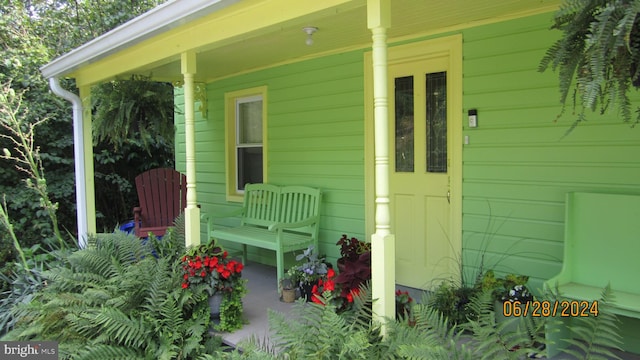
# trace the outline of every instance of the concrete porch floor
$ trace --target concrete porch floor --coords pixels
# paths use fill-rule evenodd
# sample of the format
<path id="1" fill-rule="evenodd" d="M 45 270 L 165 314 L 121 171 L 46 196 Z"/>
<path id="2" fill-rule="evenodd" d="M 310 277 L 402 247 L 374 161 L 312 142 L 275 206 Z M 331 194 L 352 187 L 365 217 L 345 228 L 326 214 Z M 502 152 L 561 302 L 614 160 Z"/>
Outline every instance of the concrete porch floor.
<path id="1" fill-rule="evenodd" d="M 280 301 L 278 293 L 276 268 L 257 263 L 248 262 L 243 271 L 243 278 L 247 279 L 248 294 L 244 297 L 243 304 L 244 315 L 248 323 L 241 329 L 232 333 L 220 333 L 224 343 L 235 348 L 241 341 L 256 337 L 260 339 L 267 337 L 269 328 L 268 321 L 268 308 L 283 313 L 288 313 L 293 307 L 294 303 L 285 303 Z"/>
<path id="2" fill-rule="evenodd" d="M 257 263 L 246 263 L 243 273 L 243 277 L 248 280 L 247 286 L 249 290 L 243 301 L 244 307 L 244 313 L 248 323 L 241 329 L 232 333 L 220 333 L 224 343 L 235 348 L 241 341 L 256 337 L 259 339 L 263 339 L 267 337 L 269 333 L 268 314 L 268 309 L 270 309 L 286 314 L 292 310 L 294 304 L 281 302 L 279 299 L 276 281 L 276 268 Z M 622 360 L 640 360 L 640 355 L 624 352 L 614 351 Z M 413 298 L 417 300 L 421 299 L 421 290 L 402 287 L 397 287 L 404 290 L 408 290 Z M 573 359 L 572 357 L 564 356 L 555 356 L 552 360 Z"/>

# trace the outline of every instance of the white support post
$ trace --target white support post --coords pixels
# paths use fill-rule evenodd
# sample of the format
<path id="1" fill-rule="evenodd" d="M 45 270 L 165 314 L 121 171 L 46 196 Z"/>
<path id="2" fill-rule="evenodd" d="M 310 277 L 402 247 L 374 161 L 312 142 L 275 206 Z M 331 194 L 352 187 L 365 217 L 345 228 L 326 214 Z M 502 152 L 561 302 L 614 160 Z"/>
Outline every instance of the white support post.
<path id="1" fill-rule="evenodd" d="M 185 246 L 195 246 L 200 244 L 200 210 L 197 204 L 196 187 L 195 143 L 195 87 L 194 76 L 196 72 L 196 56 L 194 52 L 186 52 L 181 55 L 181 67 L 184 80 L 184 96 L 185 130 L 186 162 L 187 194 L 187 205 L 185 211 Z"/>
<path id="2" fill-rule="evenodd" d="M 386 319 L 393 319 L 395 315 L 395 238 L 390 229 L 389 186 L 388 106 L 387 55 L 387 30 L 390 26 L 390 0 L 367 0 L 368 26 L 372 33 L 372 51 L 373 73 L 375 165 L 375 232 L 372 236 L 372 295 L 374 300 L 373 309 L 375 320 L 381 323 L 383 334 L 386 335 Z"/>
<path id="3" fill-rule="evenodd" d="M 95 183 L 94 154 L 93 147 L 93 132 L 91 108 L 91 88 L 87 86 L 80 87 L 80 97 L 83 104 L 83 114 L 82 119 L 83 123 L 84 157 L 85 196 L 86 204 L 87 230 L 87 235 L 97 234 Z"/>

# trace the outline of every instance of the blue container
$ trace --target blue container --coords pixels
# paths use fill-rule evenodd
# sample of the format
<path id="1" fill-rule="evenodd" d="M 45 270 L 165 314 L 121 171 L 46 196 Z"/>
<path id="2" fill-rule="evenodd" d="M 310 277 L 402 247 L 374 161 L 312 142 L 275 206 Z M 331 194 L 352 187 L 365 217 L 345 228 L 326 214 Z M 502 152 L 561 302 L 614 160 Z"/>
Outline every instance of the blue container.
<path id="1" fill-rule="evenodd" d="M 130 220 L 119 227 L 119 230 L 128 234 L 133 234 L 135 230 L 135 224 L 134 220 Z"/>

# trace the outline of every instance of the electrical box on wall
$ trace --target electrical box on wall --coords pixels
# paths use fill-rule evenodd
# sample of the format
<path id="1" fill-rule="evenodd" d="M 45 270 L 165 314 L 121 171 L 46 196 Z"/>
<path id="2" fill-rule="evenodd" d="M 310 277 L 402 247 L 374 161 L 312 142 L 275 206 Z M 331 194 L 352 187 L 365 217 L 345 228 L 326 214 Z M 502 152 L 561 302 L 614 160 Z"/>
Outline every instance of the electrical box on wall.
<path id="1" fill-rule="evenodd" d="M 476 128 L 478 125 L 478 118 L 477 109 L 472 109 L 468 110 L 468 124 L 469 128 Z"/>

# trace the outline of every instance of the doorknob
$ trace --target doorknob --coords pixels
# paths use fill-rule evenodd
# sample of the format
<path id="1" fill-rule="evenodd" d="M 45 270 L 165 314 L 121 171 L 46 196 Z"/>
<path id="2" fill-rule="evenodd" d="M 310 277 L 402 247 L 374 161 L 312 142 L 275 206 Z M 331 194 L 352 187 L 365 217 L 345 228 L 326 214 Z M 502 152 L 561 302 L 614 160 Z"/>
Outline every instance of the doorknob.
<path id="1" fill-rule="evenodd" d="M 447 200 L 450 205 L 450 194 L 451 196 L 449 189 L 447 192 Z"/>

